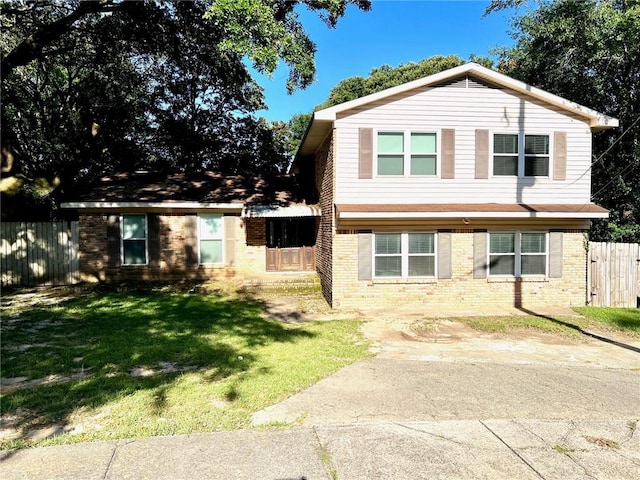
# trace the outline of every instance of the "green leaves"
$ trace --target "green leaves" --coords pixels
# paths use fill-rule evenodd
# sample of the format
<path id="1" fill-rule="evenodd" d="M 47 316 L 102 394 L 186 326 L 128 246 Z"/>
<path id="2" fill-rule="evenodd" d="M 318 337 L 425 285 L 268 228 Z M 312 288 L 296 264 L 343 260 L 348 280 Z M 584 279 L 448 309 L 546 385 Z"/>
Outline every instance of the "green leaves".
<path id="1" fill-rule="evenodd" d="M 464 64 L 464 60 L 455 54 L 446 56 L 436 55 L 417 62 L 412 62 L 394 67 L 386 65 L 372 69 L 367 78 L 357 76 L 348 78 L 342 81 L 332 89 L 326 101 L 316 108 L 326 108 L 408 82 L 449 69 Z M 472 56 L 471 60 L 491 68 L 492 61 L 484 57 Z"/>
<path id="2" fill-rule="evenodd" d="M 594 162 L 592 169 L 592 194 L 595 202 L 611 210 L 609 222 L 593 222 L 592 239 L 600 241 L 640 241 L 640 122 L 635 121 L 640 117 L 638 98 L 640 91 L 640 1 L 625 1 L 565 0 L 539 3 L 536 8 L 514 19 L 515 47 L 501 52 L 499 68 L 504 73 L 619 119 L 621 129 L 595 134 L 593 146 Z M 523 3 L 509 0 L 501 3 Z"/>
<path id="3" fill-rule="evenodd" d="M 259 72 L 270 75 L 275 71 L 281 59 L 290 67 L 287 88 L 290 94 L 297 88 L 304 88 L 311 84 L 315 76 L 315 59 L 316 46 L 306 33 L 295 8 L 299 5 L 303 5 L 313 11 L 317 11 L 326 24 L 332 28 L 336 26 L 338 19 L 344 15 L 348 4 L 353 4 L 365 11 L 370 9 L 370 0 L 215 0 L 204 17 L 214 23 L 223 33 L 223 39 L 220 43 L 221 48 L 248 58 Z"/>
<path id="4" fill-rule="evenodd" d="M 275 6 L 267 4 L 261 0 L 218 0 L 213 4 L 205 15 L 205 18 L 215 23 L 217 27 L 222 29 L 224 39 L 220 44 L 221 48 L 233 51 L 243 56 L 247 56 L 253 61 L 255 68 L 262 72 L 272 73 L 277 66 L 281 52 L 280 43 L 287 44 L 291 43 L 291 35 L 286 29 L 283 23 L 275 19 L 276 10 Z"/>

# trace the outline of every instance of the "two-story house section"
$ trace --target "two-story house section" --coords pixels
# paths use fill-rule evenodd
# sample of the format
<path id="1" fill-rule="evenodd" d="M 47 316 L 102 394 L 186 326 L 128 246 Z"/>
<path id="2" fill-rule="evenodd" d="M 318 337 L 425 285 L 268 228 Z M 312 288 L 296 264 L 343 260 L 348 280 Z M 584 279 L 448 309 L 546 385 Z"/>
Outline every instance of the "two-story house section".
<path id="1" fill-rule="evenodd" d="M 592 132 L 618 126 L 617 120 L 478 65 L 471 63 L 326 109 L 315 112 L 294 162 L 293 171 L 316 188 L 322 212 L 317 241 L 317 267 L 325 296 L 332 306 L 355 307 L 423 304 L 474 308 L 478 305 L 514 306 L 525 309 L 553 305 L 585 305 L 586 258 L 585 239 L 592 218 L 607 218 L 608 212 L 590 201 Z"/>

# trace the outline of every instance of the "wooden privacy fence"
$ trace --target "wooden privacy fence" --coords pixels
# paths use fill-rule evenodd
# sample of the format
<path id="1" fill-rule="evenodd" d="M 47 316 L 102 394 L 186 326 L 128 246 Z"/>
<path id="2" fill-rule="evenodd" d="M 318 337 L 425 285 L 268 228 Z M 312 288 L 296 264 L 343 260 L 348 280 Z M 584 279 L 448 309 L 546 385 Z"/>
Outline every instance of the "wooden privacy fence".
<path id="1" fill-rule="evenodd" d="M 75 283 L 79 280 L 78 249 L 78 227 L 77 222 L 61 222 L 3 222 L 0 226 L 0 236 L 1 240 L 0 259 L 1 285 L 6 286 L 65 285 Z"/>
<path id="2" fill-rule="evenodd" d="M 622 307 L 634 308 L 639 306 L 640 290 L 640 244 L 634 243 L 617 243 L 589 242 L 589 261 L 590 305 L 597 306 Z"/>

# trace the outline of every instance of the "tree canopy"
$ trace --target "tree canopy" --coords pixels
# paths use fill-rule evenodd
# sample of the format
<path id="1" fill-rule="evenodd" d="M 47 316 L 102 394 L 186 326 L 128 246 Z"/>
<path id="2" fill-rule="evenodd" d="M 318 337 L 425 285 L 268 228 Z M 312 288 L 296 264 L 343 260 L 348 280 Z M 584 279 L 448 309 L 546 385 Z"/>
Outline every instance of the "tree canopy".
<path id="1" fill-rule="evenodd" d="M 350 77 L 339 82 L 336 86 L 332 88 L 326 100 L 322 103 L 316 106 L 314 110 L 324 109 L 396 86 L 458 66 L 467 62 L 457 55 L 437 55 L 419 61 L 401 64 L 396 67 L 385 65 L 372 69 L 367 77 L 358 76 Z M 311 119 L 312 112 L 294 115 L 289 122 L 291 133 L 290 148 L 294 154 L 304 136 L 308 124 Z M 490 69 L 494 63 L 489 58 L 473 55 L 469 59 Z"/>
<path id="2" fill-rule="evenodd" d="M 56 201 L 100 176 L 119 170 L 151 169 L 163 171 L 190 171 L 212 169 L 230 173 L 276 172 L 284 170 L 289 162 L 287 131 L 283 122 L 266 122 L 254 113 L 265 106 L 262 90 L 251 77 L 242 59 L 248 57 L 261 72 L 272 73 L 280 59 L 290 67 L 289 89 L 303 88 L 313 80 L 315 46 L 298 20 L 297 5 L 319 12 L 329 26 L 335 26 L 349 3 L 366 10 L 370 7 L 369 0 L 260 0 L 189 2 L 101 0 L 97 1 L 41 2 L 11 0 L 0 2 L 2 65 L 2 166 L 3 218 L 11 211 L 11 204 L 40 206 L 43 216 Z M 237 28 L 244 21 L 246 29 Z"/>
<path id="3" fill-rule="evenodd" d="M 516 16 L 513 21 L 513 33 L 515 46 L 500 53 L 499 70 L 506 74 L 574 101 L 620 120 L 620 128 L 596 134 L 593 142 L 592 185 L 593 201 L 611 210 L 609 221 L 596 221 L 591 232 L 592 239 L 604 241 L 640 241 L 640 101 L 640 2 L 636 0 L 561 0 L 554 2 L 540 2 L 536 7 Z M 497 0 L 488 8 L 495 9 L 523 5 L 523 0 Z"/>

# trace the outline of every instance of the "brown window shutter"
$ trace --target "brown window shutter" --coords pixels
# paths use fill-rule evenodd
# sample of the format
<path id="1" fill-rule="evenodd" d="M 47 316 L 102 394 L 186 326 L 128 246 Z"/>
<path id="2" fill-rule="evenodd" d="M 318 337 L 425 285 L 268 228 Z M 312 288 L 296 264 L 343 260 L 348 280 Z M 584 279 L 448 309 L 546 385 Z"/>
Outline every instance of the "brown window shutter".
<path id="1" fill-rule="evenodd" d="M 553 147 L 553 180 L 566 180 L 567 147 L 567 143 L 566 132 L 554 132 Z"/>
<path id="2" fill-rule="evenodd" d="M 198 253 L 197 222 L 197 215 L 193 214 L 188 214 L 184 216 L 184 238 L 185 260 L 185 264 L 188 266 L 193 266 L 198 264 Z"/>
<path id="3" fill-rule="evenodd" d="M 107 263 L 109 267 L 115 267 L 119 266 L 121 262 L 120 247 L 121 243 L 120 232 L 120 215 L 109 215 L 107 218 L 107 252 L 108 258 Z"/>
<path id="4" fill-rule="evenodd" d="M 358 280 L 372 280 L 372 233 L 358 233 Z"/>
<path id="5" fill-rule="evenodd" d="M 447 279 L 452 278 L 452 265 L 451 244 L 452 236 L 451 232 L 438 232 L 437 236 L 438 244 L 438 256 L 437 260 L 438 264 L 438 278 L 443 279 Z"/>
<path id="6" fill-rule="evenodd" d="M 224 251 L 225 265 L 231 267 L 235 265 L 236 258 L 236 219 L 239 217 L 233 216 L 223 216 L 224 228 Z"/>
<path id="7" fill-rule="evenodd" d="M 358 178 L 365 179 L 371 179 L 373 176 L 373 130 L 370 128 L 359 128 L 359 169 Z"/>
<path id="8" fill-rule="evenodd" d="M 474 263 L 473 270 L 473 278 L 480 279 L 487 277 L 487 231 L 474 231 L 473 244 L 473 259 Z"/>
<path id="9" fill-rule="evenodd" d="M 478 129 L 475 132 L 475 178 L 480 179 L 487 179 L 489 170 L 489 131 Z"/>
<path id="10" fill-rule="evenodd" d="M 148 240 L 149 262 L 149 267 L 159 267 L 160 263 L 160 222 L 158 214 L 147 214 L 148 230 Z"/>
<path id="11" fill-rule="evenodd" d="M 442 158 L 441 165 L 442 170 L 441 178 L 446 179 L 455 179 L 455 129 L 444 129 L 440 132 L 442 136 L 441 141 Z"/>
<path id="12" fill-rule="evenodd" d="M 549 278 L 562 278 L 563 249 L 563 232 L 559 231 L 551 231 L 549 234 Z"/>

